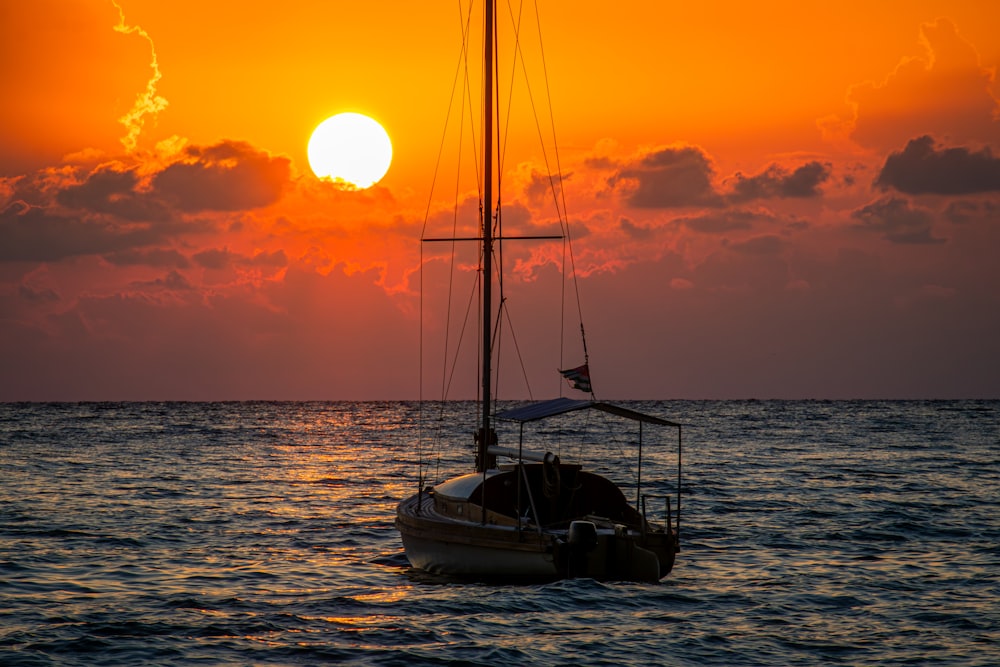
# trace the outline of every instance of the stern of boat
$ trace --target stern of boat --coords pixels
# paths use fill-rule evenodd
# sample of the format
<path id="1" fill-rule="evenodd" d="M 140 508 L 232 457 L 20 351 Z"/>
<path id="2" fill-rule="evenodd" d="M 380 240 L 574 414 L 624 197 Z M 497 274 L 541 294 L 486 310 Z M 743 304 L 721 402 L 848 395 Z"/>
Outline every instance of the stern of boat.
<path id="1" fill-rule="evenodd" d="M 565 537 L 557 542 L 555 556 L 561 571 L 569 578 L 585 577 L 601 580 L 633 581 L 654 583 L 659 581 L 671 571 L 675 561 L 677 540 L 674 533 L 641 531 L 624 525 L 602 525 L 599 519 L 595 521 L 573 521 Z"/>

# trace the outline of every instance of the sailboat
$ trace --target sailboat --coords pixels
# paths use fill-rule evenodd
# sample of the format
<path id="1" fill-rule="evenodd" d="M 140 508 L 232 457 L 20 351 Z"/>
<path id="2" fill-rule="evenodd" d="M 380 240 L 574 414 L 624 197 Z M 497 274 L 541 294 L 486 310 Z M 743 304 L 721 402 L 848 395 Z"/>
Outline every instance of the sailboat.
<path id="1" fill-rule="evenodd" d="M 419 481 L 416 493 L 398 503 L 396 523 L 407 558 L 412 567 L 429 573 L 481 580 L 552 580 L 570 577 L 587 577 L 600 580 L 658 582 L 671 571 L 680 547 L 681 427 L 678 423 L 600 400 L 559 397 L 494 412 L 491 388 L 493 367 L 492 262 L 495 247 L 507 238 L 494 235 L 493 159 L 493 61 L 496 49 L 494 0 L 484 2 L 484 97 L 482 169 L 483 189 L 479 238 L 482 284 L 481 393 L 478 404 L 478 429 L 473 435 L 476 453 L 474 470 L 431 486 Z M 634 506 L 617 484 L 577 463 L 565 461 L 550 451 L 533 451 L 524 447 L 524 426 L 581 410 L 595 410 L 638 425 L 638 465 Z M 641 484 L 643 426 L 675 427 L 677 435 L 676 501 L 672 503 L 670 494 L 644 493 Z M 516 447 L 500 445 L 494 426 L 499 420 L 517 425 L 520 435 Z M 588 365 L 561 372 L 578 388 L 590 392 Z"/>

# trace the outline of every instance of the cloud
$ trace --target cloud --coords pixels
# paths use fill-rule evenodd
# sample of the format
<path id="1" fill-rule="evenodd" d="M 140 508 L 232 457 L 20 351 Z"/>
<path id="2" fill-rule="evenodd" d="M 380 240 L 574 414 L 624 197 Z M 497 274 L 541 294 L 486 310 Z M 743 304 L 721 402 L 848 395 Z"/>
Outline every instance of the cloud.
<path id="1" fill-rule="evenodd" d="M 993 95 L 994 71 L 982 66 L 976 49 L 963 39 L 951 21 L 942 18 L 921 26 L 919 40 L 925 52 L 919 57 L 905 58 L 881 83 L 867 82 L 850 87 L 846 100 L 849 110 L 845 115 L 822 118 L 818 124 L 828 138 L 848 137 L 862 146 L 877 148 L 888 148 L 899 145 L 910 138 L 927 134 L 950 137 L 954 141 L 969 141 L 1000 137 L 1000 125 L 997 121 L 998 101 Z"/>
<path id="2" fill-rule="evenodd" d="M 281 249 L 271 252 L 260 252 L 252 256 L 248 256 L 243 254 L 231 251 L 227 248 L 221 249 L 210 249 L 195 254 L 192 258 L 196 264 L 204 268 L 218 270 L 230 268 L 234 266 L 264 268 L 281 268 L 287 266 L 289 262 L 285 251 Z"/>
<path id="3" fill-rule="evenodd" d="M 1000 192 L 1000 158 L 994 157 L 988 145 L 977 152 L 964 147 L 937 148 L 932 137 L 927 135 L 909 141 L 903 151 L 890 154 L 874 184 L 883 189 L 893 188 L 907 194 L 926 194 L 961 195 L 988 192 Z"/>
<path id="4" fill-rule="evenodd" d="M 283 248 L 270 252 L 261 251 L 243 261 L 246 266 L 264 268 L 282 268 L 289 265 L 289 260 Z"/>
<path id="5" fill-rule="evenodd" d="M 150 197 L 148 193 L 137 192 L 138 179 L 134 170 L 122 168 L 118 165 L 107 165 L 99 167 L 89 174 L 82 183 L 66 187 L 57 194 L 56 201 L 66 207 L 101 213 L 107 213 L 126 220 L 137 221 L 166 221 L 170 216 L 168 209 L 160 202 Z"/>
<path id="6" fill-rule="evenodd" d="M 0 212 L 0 261 L 57 261 L 75 256 L 102 255 L 112 264 L 184 268 L 186 260 L 165 249 L 153 255 L 151 246 L 173 242 L 183 235 L 211 232 L 227 221 L 209 216 L 194 218 L 193 214 L 238 212 L 275 204 L 291 185 L 289 158 L 272 156 L 243 142 L 224 141 L 209 147 L 187 147 L 168 165 L 144 164 L 137 161 L 104 163 L 87 172 L 79 167 L 43 170 L 4 181 L 8 204 Z"/>
<path id="7" fill-rule="evenodd" d="M 113 253 L 139 245 L 146 245 L 160 238 L 160 234 L 147 227 L 122 227 L 103 220 L 89 220 L 52 214 L 47 209 L 22 202 L 15 202 L 0 213 L 0 262 L 51 262 L 81 255 Z"/>
<path id="8" fill-rule="evenodd" d="M 610 156 L 604 155 L 587 157 L 584 161 L 584 166 L 590 169 L 597 170 L 605 170 L 618 168 L 620 166 L 618 162 Z"/>
<path id="9" fill-rule="evenodd" d="M 35 304 L 50 303 L 54 303 L 58 302 L 60 298 L 58 293 L 54 289 L 45 288 L 37 289 L 27 285 L 21 284 L 18 289 L 18 295 L 24 301 Z"/>
<path id="10" fill-rule="evenodd" d="M 290 159 L 283 157 L 272 157 L 266 152 L 257 150 L 245 142 L 225 141 L 206 148 L 190 147 L 185 149 L 182 160 L 169 165 L 152 179 L 152 189 L 159 196 L 181 211 L 234 211 L 268 206 L 278 201 L 290 180 Z"/>
<path id="11" fill-rule="evenodd" d="M 759 174 L 747 177 L 738 172 L 734 177 L 733 191 L 729 198 L 737 203 L 756 199 L 775 198 L 807 198 L 820 196 L 819 186 L 829 178 L 832 166 L 816 161 L 812 161 L 790 172 L 786 168 L 773 164 Z"/>
<path id="12" fill-rule="evenodd" d="M 204 268 L 218 270 L 227 268 L 232 265 L 234 259 L 237 255 L 228 250 L 228 248 L 222 249 L 210 249 L 194 254 L 192 258 L 195 263 Z"/>
<path id="13" fill-rule="evenodd" d="M 955 224 L 966 224 L 982 218 L 995 219 L 1000 211 L 1000 205 L 990 201 L 986 201 L 978 202 L 966 200 L 951 201 L 945 208 L 944 213 L 944 217 L 951 222 Z"/>
<path id="14" fill-rule="evenodd" d="M 532 168 L 526 180 L 527 181 L 524 187 L 525 196 L 532 202 L 538 202 L 551 200 L 554 192 L 556 197 L 560 195 L 561 190 L 572 177 L 572 172 L 564 174 L 549 174 Z"/>
<path id="15" fill-rule="evenodd" d="M 629 219 L 622 217 L 619 223 L 620 229 L 630 238 L 634 240 L 647 240 L 652 237 L 654 231 L 650 228 L 637 225 Z"/>
<path id="16" fill-rule="evenodd" d="M 154 42 L 147 32 L 139 26 L 130 26 L 126 24 L 123 9 L 113 0 L 112 2 L 119 14 L 119 23 L 113 27 L 115 31 L 125 34 L 137 34 L 149 43 L 151 58 L 150 65 L 152 73 L 144 91 L 138 94 L 133 108 L 118 120 L 126 127 L 126 136 L 120 140 L 128 153 L 135 151 L 138 138 L 145 121 L 144 117 L 148 114 L 155 116 L 168 105 L 168 101 L 156 93 L 156 86 L 162 76 L 160 71 Z"/>
<path id="17" fill-rule="evenodd" d="M 178 251 L 173 249 L 166 249 L 153 248 L 149 249 L 131 249 L 105 254 L 102 259 L 115 266 L 145 266 L 157 268 L 176 268 L 181 269 L 191 267 L 188 258 Z"/>
<path id="18" fill-rule="evenodd" d="M 708 158 L 698 147 L 685 146 L 662 148 L 649 153 L 623 167 L 609 180 L 609 184 L 623 196 L 629 206 L 636 208 L 673 208 L 697 206 L 720 206 L 724 203 L 722 198 L 715 190 L 712 183 L 714 171 Z"/>
<path id="19" fill-rule="evenodd" d="M 676 222 L 692 231 L 707 234 L 723 234 L 733 231 L 751 229 L 758 216 L 750 211 L 738 210 L 733 209 L 720 212 L 693 217 L 681 218 Z"/>
<path id="20" fill-rule="evenodd" d="M 732 243 L 728 247 L 734 251 L 742 254 L 753 255 L 775 255 L 780 253 L 784 249 L 786 242 L 779 237 L 774 235 L 765 235 L 752 238 L 744 242 L 738 243 Z"/>
<path id="21" fill-rule="evenodd" d="M 164 289 L 172 291 L 194 291 L 196 289 L 184 275 L 175 270 L 171 270 L 165 277 L 156 279 L 149 281 L 140 281 L 132 283 L 132 287 L 151 287 Z"/>
<path id="22" fill-rule="evenodd" d="M 925 244 L 944 243 L 943 239 L 934 237 L 932 233 L 933 219 L 930 213 L 924 209 L 911 207 L 908 201 L 899 198 L 889 197 L 872 203 L 852 213 L 852 217 L 859 221 L 855 228 L 860 230 L 881 233 L 884 239 L 897 244 Z"/>

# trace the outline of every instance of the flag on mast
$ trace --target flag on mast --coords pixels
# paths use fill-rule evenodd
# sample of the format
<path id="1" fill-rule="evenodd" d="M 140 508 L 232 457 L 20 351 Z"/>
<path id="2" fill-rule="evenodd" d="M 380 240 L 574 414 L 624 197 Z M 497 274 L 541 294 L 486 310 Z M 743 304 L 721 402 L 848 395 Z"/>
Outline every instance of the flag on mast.
<path id="1" fill-rule="evenodd" d="M 590 393 L 592 388 L 589 371 L 589 364 L 586 363 L 575 368 L 559 371 L 574 389 Z"/>

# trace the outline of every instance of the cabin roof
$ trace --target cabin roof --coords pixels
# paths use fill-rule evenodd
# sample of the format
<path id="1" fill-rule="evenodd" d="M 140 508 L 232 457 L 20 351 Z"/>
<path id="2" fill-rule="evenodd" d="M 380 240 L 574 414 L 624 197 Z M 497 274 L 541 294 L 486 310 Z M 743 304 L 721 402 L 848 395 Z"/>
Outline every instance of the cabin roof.
<path id="1" fill-rule="evenodd" d="M 577 400 L 564 397 L 531 403 L 497 413 L 494 417 L 504 420 L 520 422 L 525 422 L 538 420 L 583 409 L 596 409 L 625 418 L 641 422 L 667 426 L 679 427 L 682 425 L 654 416 L 645 414 L 620 406 L 604 402 L 587 400 Z"/>
<path id="2" fill-rule="evenodd" d="M 484 477 L 483 473 L 469 473 L 446 481 L 439 484 L 435 485 L 434 490 L 436 494 L 457 500 L 469 500 L 476 489 L 482 484 Z M 486 474 L 487 478 L 498 474 L 502 474 L 503 471 L 497 470 L 489 470 Z"/>

